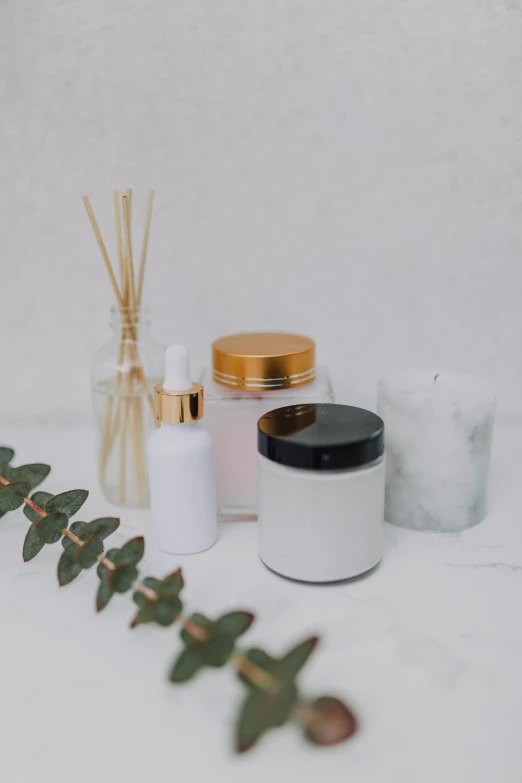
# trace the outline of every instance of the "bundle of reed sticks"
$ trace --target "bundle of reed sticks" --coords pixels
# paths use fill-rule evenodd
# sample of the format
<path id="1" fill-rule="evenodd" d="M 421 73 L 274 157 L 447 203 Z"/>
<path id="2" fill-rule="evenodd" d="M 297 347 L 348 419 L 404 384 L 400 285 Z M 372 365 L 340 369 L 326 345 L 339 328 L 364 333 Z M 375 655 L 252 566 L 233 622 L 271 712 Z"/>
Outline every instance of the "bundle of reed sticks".
<path id="1" fill-rule="evenodd" d="M 132 487 L 136 505 L 147 504 L 148 488 L 145 453 L 145 435 L 144 428 L 149 406 L 153 416 L 153 402 L 152 391 L 141 362 L 138 350 L 138 332 L 154 194 L 152 188 L 148 193 L 144 230 L 137 276 L 135 275 L 131 228 L 132 220 L 132 190 L 128 189 L 121 198 L 118 191 L 113 192 L 113 198 L 119 273 L 119 283 L 88 197 L 82 198 L 114 291 L 121 318 L 121 330 L 116 374 L 107 389 L 107 396 L 103 419 L 99 460 L 99 474 L 101 486 L 105 488 L 107 464 L 114 450 L 118 449 L 119 472 L 118 483 L 118 499 L 122 505 L 131 499 L 127 497 L 127 471 L 132 471 Z M 128 456 L 132 466 L 126 465 Z"/>

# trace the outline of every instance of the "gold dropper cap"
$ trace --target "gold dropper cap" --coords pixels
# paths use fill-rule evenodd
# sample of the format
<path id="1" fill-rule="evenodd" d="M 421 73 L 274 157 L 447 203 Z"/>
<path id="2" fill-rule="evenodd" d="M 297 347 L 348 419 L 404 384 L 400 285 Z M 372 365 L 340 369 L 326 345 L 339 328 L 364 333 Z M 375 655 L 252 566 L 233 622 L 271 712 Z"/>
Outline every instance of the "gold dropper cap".
<path id="1" fill-rule="evenodd" d="M 154 389 L 154 411 L 156 422 L 164 422 L 173 424 L 194 422 L 202 418 L 204 406 L 202 385 L 198 383 L 192 383 L 190 377 L 188 355 L 183 345 L 170 345 L 165 354 L 166 370 L 165 383 L 156 385 Z"/>
<path id="2" fill-rule="evenodd" d="M 203 386 L 198 383 L 194 383 L 191 389 L 184 391 L 171 391 L 164 389 L 163 384 L 156 385 L 154 389 L 154 408 L 155 418 L 157 422 L 177 423 L 188 423 L 197 421 L 203 417 L 204 405 Z"/>

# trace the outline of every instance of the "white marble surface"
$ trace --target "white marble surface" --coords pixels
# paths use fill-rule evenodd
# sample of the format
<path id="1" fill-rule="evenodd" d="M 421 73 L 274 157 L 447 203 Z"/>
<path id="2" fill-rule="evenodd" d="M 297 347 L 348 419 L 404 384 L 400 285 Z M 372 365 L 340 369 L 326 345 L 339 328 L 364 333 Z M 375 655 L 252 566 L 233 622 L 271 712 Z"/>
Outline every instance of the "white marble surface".
<path id="1" fill-rule="evenodd" d="M 427 534 L 386 526 L 385 558 L 374 574 L 359 580 L 321 587 L 287 582 L 265 569 L 257 557 L 255 524 L 222 524 L 217 546 L 202 555 L 175 558 L 147 548 L 144 569 L 159 576 L 180 563 L 186 577 L 185 608 L 211 613 L 237 606 L 254 608 L 258 619 L 243 641 L 263 645 L 276 653 L 308 632 L 318 631 L 324 639 L 315 657 L 303 671 L 302 686 L 309 694 L 336 693 L 353 705 L 361 720 L 361 732 L 350 742 L 329 750 L 308 747 L 292 726 L 268 734 L 256 750 L 240 759 L 231 754 L 231 724 L 243 692 L 230 671 L 211 671 L 190 685 L 176 688 L 165 683 L 166 668 L 178 649 L 177 630 L 149 627 L 128 631 L 132 608 L 127 597 L 117 597 L 103 615 L 95 616 L 93 605 L 96 576 L 87 572 L 68 588 L 58 589 L 55 576 L 58 548 L 48 546 L 34 562 L 24 565 L 20 555 L 27 522 L 19 511 L 0 520 L 0 779 L 6 783 L 169 780 L 212 781 L 320 780 L 365 783 L 491 783 L 519 783 L 522 776 L 522 633 L 520 608 L 522 594 L 521 429 L 497 429 L 494 443 L 490 514 L 483 524 L 457 535 Z M 19 461 L 49 461 L 54 469 L 43 488 L 56 491 L 77 487 L 94 488 L 84 510 L 87 519 L 112 511 L 96 491 L 92 436 L 89 430 L 1 427 L 0 442 L 16 447 Z M 123 512 L 120 539 L 149 530 L 148 513 Z"/>

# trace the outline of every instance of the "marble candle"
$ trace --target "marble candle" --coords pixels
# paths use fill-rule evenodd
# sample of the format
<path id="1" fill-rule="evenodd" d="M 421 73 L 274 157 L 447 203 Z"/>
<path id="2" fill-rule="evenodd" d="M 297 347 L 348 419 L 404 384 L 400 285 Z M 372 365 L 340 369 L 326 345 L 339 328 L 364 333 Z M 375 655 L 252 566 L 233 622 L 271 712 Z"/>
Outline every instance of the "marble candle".
<path id="1" fill-rule="evenodd" d="M 388 522 L 411 529 L 444 532 L 459 531 L 481 522 L 487 512 L 487 484 L 496 398 L 491 388 L 469 376 L 455 373 L 434 371 L 409 373 L 387 377 L 379 382 L 378 411 L 385 423 L 387 476 L 385 517 Z"/>

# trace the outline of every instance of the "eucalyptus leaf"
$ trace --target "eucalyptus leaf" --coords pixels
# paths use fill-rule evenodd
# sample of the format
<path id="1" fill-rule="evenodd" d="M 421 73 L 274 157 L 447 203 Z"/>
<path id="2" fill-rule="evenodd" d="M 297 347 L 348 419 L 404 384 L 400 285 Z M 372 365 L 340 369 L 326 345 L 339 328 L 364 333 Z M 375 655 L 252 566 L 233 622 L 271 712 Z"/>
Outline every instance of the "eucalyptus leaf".
<path id="1" fill-rule="evenodd" d="M 236 731 L 236 751 L 244 752 L 253 746 L 266 730 L 284 725 L 289 718 L 297 699 L 297 688 L 291 683 L 282 688 L 276 695 L 254 690 L 248 695 L 243 705 L 238 719 Z"/>
<path id="2" fill-rule="evenodd" d="M 198 671 L 202 667 L 203 663 L 199 650 L 194 650 L 190 648 L 185 648 L 180 654 L 173 665 L 169 675 L 169 680 L 174 683 L 182 683 L 187 681 L 193 677 Z"/>
<path id="3" fill-rule="evenodd" d="M 139 608 L 130 625 L 131 629 L 139 625 L 144 624 L 155 621 L 154 602 L 145 600 L 145 601 Z"/>
<path id="4" fill-rule="evenodd" d="M 316 636 L 312 636 L 301 643 L 289 651 L 279 662 L 277 668 L 277 676 L 282 679 L 287 680 L 294 679 L 297 674 L 304 665 L 318 644 L 319 638 Z"/>
<path id="5" fill-rule="evenodd" d="M 4 446 L 0 446 L 0 475 L 5 467 L 9 465 L 9 464 L 13 458 L 15 453 L 13 449 L 9 447 Z"/>
<path id="6" fill-rule="evenodd" d="M 104 548 L 102 539 L 98 536 L 92 536 L 81 546 L 77 546 L 76 558 L 81 567 L 85 569 L 91 568 L 98 561 L 98 556 L 102 553 Z"/>
<path id="7" fill-rule="evenodd" d="M 24 498 L 30 493 L 30 484 L 25 481 L 16 481 L 0 488 L 0 511 L 5 512 L 15 510 L 21 506 Z"/>
<path id="8" fill-rule="evenodd" d="M 236 611 L 225 614 L 216 621 L 216 628 L 217 632 L 232 636 L 233 638 L 237 638 L 248 630 L 254 621 L 255 617 L 252 613 L 244 611 Z"/>
<path id="9" fill-rule="evenodd" d="M 61 587 L 73 581 L 82 571 L 82 567 L 77 561 L 74 549 L 65 549 L 62 553 L 58 565 L 58 580 Z"/>
<path id="10" fill-rule="evenodd" d="M 228 661 L 234 649 L 235 643 L 235 638 L 228 636 L 219 636 L 208 642 L 198 642 L 197 644 L 203 648 L 202 652 L 204 663 L 208 666 L 215 668 L 223 667 Z"/>
<path id="11" fill-rule="evenodd" d="M 87 536 L 98 535 L 101 539 L 105 539 L 118 529 L 120 522 L 119 518 L 107 517 L 103 517 L 84 524 L 84 531 Z"/>
<path id="12" fill-rule="evenodd" d="M 173 595 L 177 596 L 183 587 L 184 583 L 181 569 L 178 569 L 161 580 L 155 589 L 161 596 Z"/>
<path id="13" fill-rule="evenodd" d="M 153 591 L 159 595 L 161 590 L 162 580 L 152 577 L 146 577 L 141 580 L 143 585 Z M 138 596 L 146 601 L 152 599 L 148 599 L 142 592 L 137 591 L 134 595 Z M 139 597 L 137 602 L 140 600 Z"/>
<path id="14" fill-rule="evenodd" d="M 33 559 L 43 548 L 45 544 L 40 538 L 38 534 L 36 523 L 34 521 L 29 528 L 26 535 L 23 546 L 23 559 L 25 563 Z"/>
<path id="15" fill-rule="evenodd" d="M 120 593 L 124 593 L 131 589 L 133 584 L 138 579 L 138 571 L 135 566 L 128 564 L 120 566 L 111 574 L 111 581 L 114 591 Z"/>
<path id="16" fill-rule="evenodd" d="M 68 519 L 66 515 L 60 512 L 53 512 L 41 518 L 36 522 L 32 524 L 36 525 L 39 538 L 46 544 L 53 544 L 59 541 L 63 535 L 62 531 L 67 529 L 68 523 Z"/>
<path id="17" fill-rule="evenodd" d="M 138 565 L 144 554 L 145 542 L 143 537 L 135 537 L 129 541 L 122 547 L 118 551 L 115 562 L 122 565 Z"/>
<path id="18" fill-rule="evenodd" d="M 65 513 L 70 518 L 83 506 L 89 494 L 87 490 L 80 489 L 76 489 L 61 493 L 52 497 L 47 503 L 46 507 L 46 511 L 51 512 L 57 511 Z"/>
<path id="19" fill-rule="evenodd" d="M 167 627 L 171 625 L 176 621 L 182 610 L 182 602 L 175 596 L 163 596 L 154 602 L 155 606 L 154 611 L 154 618 L 157 623 L 163 627 Z"/>
<path id="20" fill-rule="evenodd" d="M 110 578 L 103 577 L 100 582 L 97 593 L 96 600 L 96 609 L 99 613 L 107 606 L 111 599 L 114 594 L 114 591 L 111 584 Z"/>
<path id="21" fill-rule="evenodd" d="M 48 475 L 51 469 L 49 465 L 36 463 L 32 464 L 29 464 L 10 469 L 10 481 L 27 481 L 30 485 L 32 490 L 36 488 Z"/>
<path id="22" fill-rule="evenodd" d="M 45 512 L 46 510 L 46 503 L 54 496 L 50 493 L 42 491 L 36 491 L 29 499 Z M 32 522 L 41 519 L 41 515 L 28 505 L 24 505 L 24 515 Z"/>

